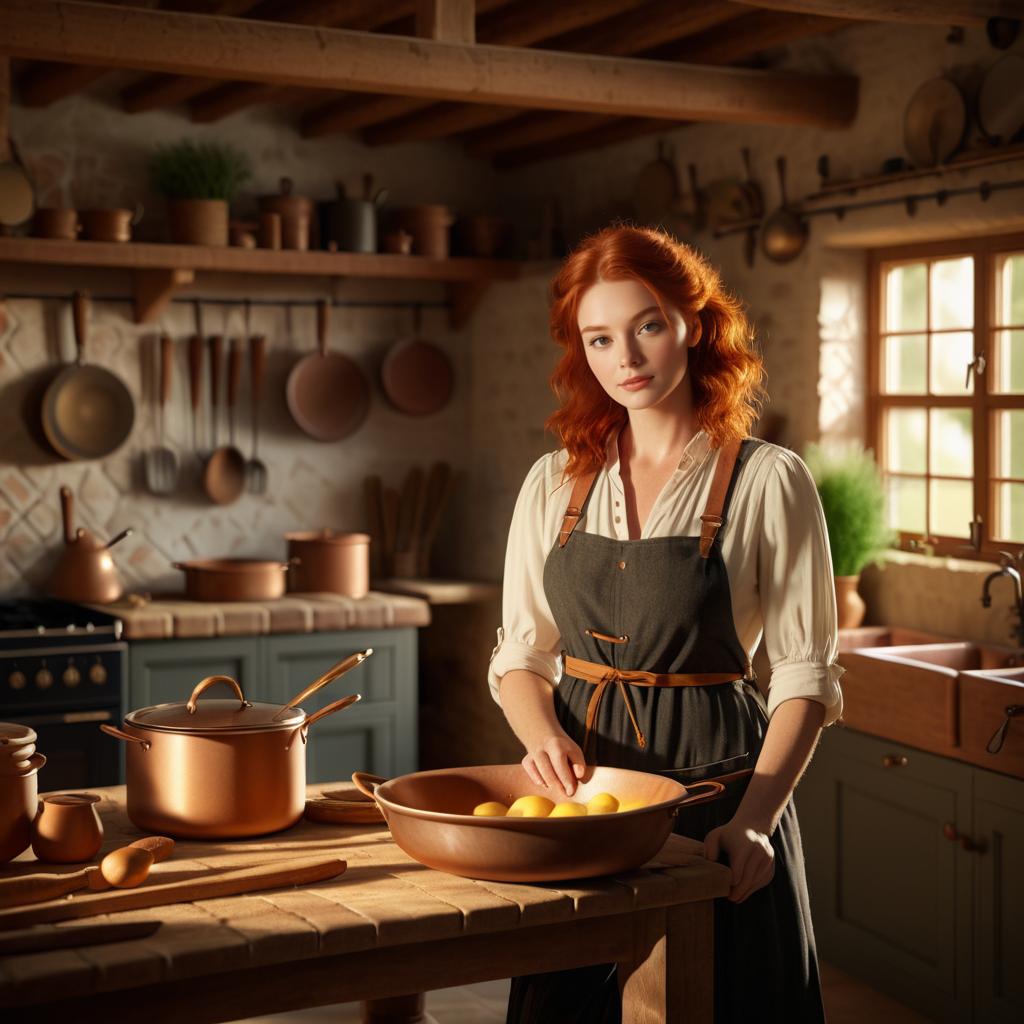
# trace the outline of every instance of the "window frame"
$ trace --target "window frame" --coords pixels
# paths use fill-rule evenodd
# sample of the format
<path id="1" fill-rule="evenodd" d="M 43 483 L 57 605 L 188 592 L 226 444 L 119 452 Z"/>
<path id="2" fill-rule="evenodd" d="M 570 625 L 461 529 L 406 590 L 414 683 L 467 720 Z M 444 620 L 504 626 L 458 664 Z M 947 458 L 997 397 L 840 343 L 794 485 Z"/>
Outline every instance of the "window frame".
<path id="1" fill-rule="evenodd" d="M 929 550 L 939 555 L 988 561 L 998 560 L 1001 550 L 1015 551 L 1024 545 L 1024 537 L 1010 541 L 993 539 L 990 532 L 995 501 L 995 487 L 1000 478 L 994 478 L 992 424 L 996 410 L 1013 409 L 1024 410 L 1024 394 L 992 394 L 987 387 L 995 368 L 995 334 L 996 292 L 994 274 L 996 258 L 1010 251 L 1024 251 L 1024 232 L 1009 232 L 868 249 L 867 412 L 866 445 L 873 450 L 881 472 L 885 472 L 883 417 L 889 408 L 909 407 L 929 409 L 945 407 L 971 408 L 974 448 L 973 494 L 975 514 L 982 517 L 980 550 L 973 549 L 966 538 L 925 536 L 900 530 L 897 545 L 902 550 Z M 985 374 L 973 376 L 973 393 L 965 395 L 889 395 L 882 391 L 883 274 L 890 265 L 966 255 L 974 258 L 974 327 L 975 353 L 985 355 Z M 932 480 L 930 472 L 923 479 Z"/>

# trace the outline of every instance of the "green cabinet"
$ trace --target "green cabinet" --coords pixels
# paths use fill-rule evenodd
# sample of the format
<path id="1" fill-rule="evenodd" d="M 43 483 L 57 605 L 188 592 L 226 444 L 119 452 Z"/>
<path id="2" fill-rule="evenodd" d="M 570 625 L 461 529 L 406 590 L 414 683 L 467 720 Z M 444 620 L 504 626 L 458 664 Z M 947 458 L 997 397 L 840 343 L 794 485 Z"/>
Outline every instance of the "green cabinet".
<path id="1" fill-rule="evenodd" d="M 828 729 L 795 796 L 801 824 L 816 937 L 821 957 L 942 1023 L 1024 1020 L 1024 942 L 1024 882 L 1010 865 L 1024 863 L 1024 782 L 841 727 Z"/>
<path id="2" fill-rule="evenodd" d="M 349 693 L 360 692 L 363 700 L 341 712 L 321 719 L 308 730 L 307 779 L 310 783 L 346 780 L 354 770 L 365 770 L 388 778 L 418 769 L 418 735 L 417 633 L 413 627 L 381 630 L 352 630 L 324 633 L 129 642 L 126 710 L 159 703 L 185 700 L 196 683 L 206 675 L 225 674 L 238 680 L 247 698 L 284 703 L 339 660 L 356 651 L 373 648 L 373 656 L 303 704 L 310 713 Z"/>

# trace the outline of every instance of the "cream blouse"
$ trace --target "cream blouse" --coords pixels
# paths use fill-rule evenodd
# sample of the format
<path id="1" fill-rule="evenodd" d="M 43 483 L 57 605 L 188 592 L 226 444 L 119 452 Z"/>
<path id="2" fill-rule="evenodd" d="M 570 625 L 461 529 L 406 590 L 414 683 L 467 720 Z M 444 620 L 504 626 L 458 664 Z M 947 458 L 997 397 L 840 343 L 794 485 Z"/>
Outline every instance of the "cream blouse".
<path id="1" fill-rule="evenodd" d="M 751 660 L 763 634 L 771 669 L 766 708 L 769 718 L 782 701 L 796 697 L 810 698 L 826 705 L 825 726 L 833 723 L 842 712 L 835 599 L 831 558 L 820 500 L 813 479 L 801 458 L 787 448 L 763 443 L 750 454 L 738 477 L 720 537 L 729 580 L 736 634 Z M 488 680 L 493 698 L 500 704 L 499 681 L 507 671 L 526 668 L 557 686 L 562 674 L 561 639 L 543 590 L 543 570 L 568 505 L 572 483 L 561 481 L 568 454 L 563 449 L 540 457 L 527 474 L 514 509 L 506 553 L 503 588 L 503 620 L 489 664 Z M 689 441 L 677 468 L 656 501 L 643 528 L 642 538 L 700 534 L 700 516 L 707 503 L 717 457 L 704 430 Z M 604 467 L 598 472 L 587 509 L 576 529 L 623 541 L 629 540 L 616 434 L 610 439 Z"/>

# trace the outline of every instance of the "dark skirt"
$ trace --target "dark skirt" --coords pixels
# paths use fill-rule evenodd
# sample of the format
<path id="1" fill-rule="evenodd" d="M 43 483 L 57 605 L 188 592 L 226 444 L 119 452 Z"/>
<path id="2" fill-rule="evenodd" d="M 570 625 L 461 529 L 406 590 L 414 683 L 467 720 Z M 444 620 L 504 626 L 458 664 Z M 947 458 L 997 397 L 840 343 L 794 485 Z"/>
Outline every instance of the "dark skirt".
<path id="1" fill-rule="evenodd" d="M 715 1024 L 749 1024 L 751 1020 L 797 1024 L 817 1024 L 825 1021 L 797 815 L 791 798 L 770 841 L 776 855 L 773 881 L 738 904 L 721 897 L 714 904 L 715 954 Z M 619 694 L 611 687 L 603 699 L 595 729 L 599 737 L 594 763 L 661 773 L 687 783 L 732 770 L 743 760 L 753 768 L 763 742 L 766 720 L 760 702 L 741 688 L 725 684 L 711 687 L 631 688 L 638 718 L 649 743 L 646 749 L 639 749 Z M 513 978 L 507 1016 L 508 1024 L 617 1024 L 621 1019 L 621 1003 L 615 964 L 600 965 Z M 748 780 L 731 783 L 722 798 L 681 811 L 674 831 L 702 842 L 709 830 L 730 821 L 739 805 Z M 592 689 L 591 684 L 566 676 L 556 691 L 556 710 L 562 726 L 577 743 L 582 743 L 584 717 Z"/>

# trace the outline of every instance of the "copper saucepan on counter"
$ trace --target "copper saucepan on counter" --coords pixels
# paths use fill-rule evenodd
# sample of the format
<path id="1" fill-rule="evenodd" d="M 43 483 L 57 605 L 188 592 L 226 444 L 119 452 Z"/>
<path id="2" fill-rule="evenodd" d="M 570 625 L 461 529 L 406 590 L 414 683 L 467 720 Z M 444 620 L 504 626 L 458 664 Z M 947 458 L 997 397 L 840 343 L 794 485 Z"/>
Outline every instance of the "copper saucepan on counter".
<path id="1" fill-rule="evenodd" d="M 187 701 L 150 706 L 128 713 L 122 729 L 103 723 L 101 731 L 126 742 L 127 812 L 135 826 L 152 833 L 205 839 L 256 836 L 291 828 L 303 815 L 306 797 L 305 745 L 308 729 L 316 722 L 361 700 L 359 693 L 343 697 L 310 715 L 295 705 L 367 658 L 373 649 L 354 654 L 335 665 L 287 705 L 247 701 L 238 682 L 227 676 L 209 676 L 198 683 Z M 216 684 L 227 684 L 234 692 L 234 699 L 202 699 L 204 692 Z"/>
<path id="2" fill-rule="evenodd" d="M 623 800 L 642 800 L 647 806 L 631 811 L 558 818 L 473 816 L 475 805 L 494 800 L 509 806 L 518 796 L 541 795 L 558 802 L 562 798 L 531 781 L 521 764 L 462 767 L 416 772 L 387 781 L 367 773 L 355 772 L 351 777 L 358 789 L 376 800 L 398 846 L 410 856 L 429 867 L 470 878 L 518 882 L 534 882 L 597 876 L 636 869 L 655 856 L 666 842 L 679 808 L 716 799 L 726 790 L 723 783 L 713 778 L 688 785 L 652 773 L 590 765 L 571 799 L 582 803 L 605 791 Z"/>
<path id="3" fill-rule="evenodd" d="M 291 567 L 288 562 L 239 558 L 211 558 L 172 563 L 172 567 L 185 572 L 185 594 L 189 600 L 218 602 L 275 600 L 285 594 L 287 573 Z"/>

